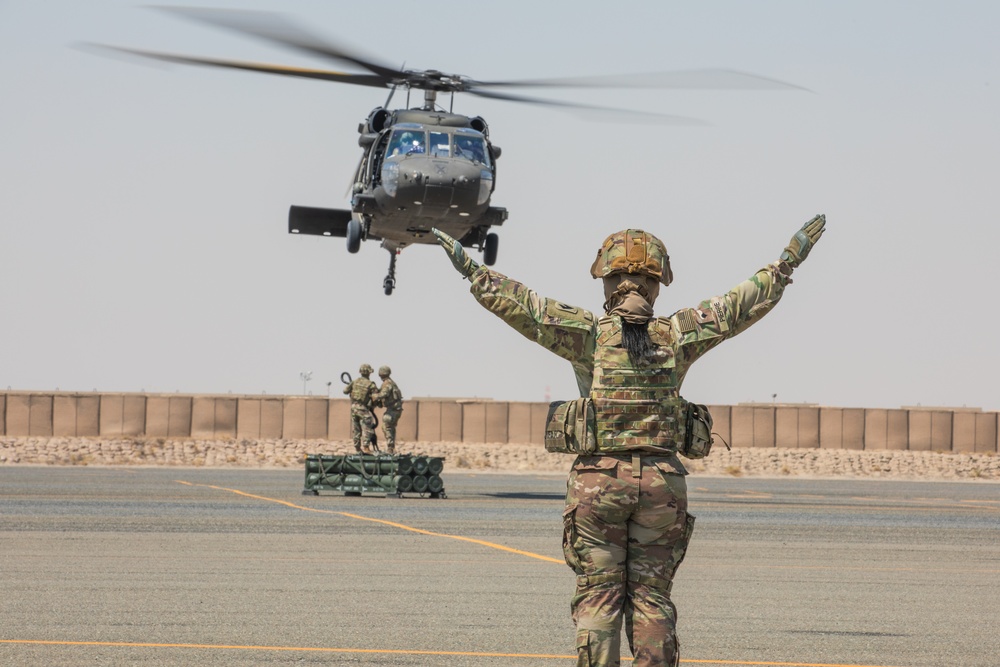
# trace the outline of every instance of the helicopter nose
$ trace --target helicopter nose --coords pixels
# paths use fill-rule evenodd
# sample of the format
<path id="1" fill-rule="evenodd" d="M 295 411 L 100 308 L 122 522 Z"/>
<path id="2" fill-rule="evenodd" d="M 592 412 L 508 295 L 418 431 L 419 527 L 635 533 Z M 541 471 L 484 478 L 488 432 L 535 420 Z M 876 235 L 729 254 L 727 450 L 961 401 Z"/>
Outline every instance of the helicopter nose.
<path id="1" fill-rule="evenodd" d="M 480 168 L 462 163 L 438 160 L 420 164 L 411 157 L 399 166 L 399 190 L 396 200 L 420 207 L 420 214 L 433 217 L 452 216 L 467 216 L 477 207 L 480 191 Z"/>

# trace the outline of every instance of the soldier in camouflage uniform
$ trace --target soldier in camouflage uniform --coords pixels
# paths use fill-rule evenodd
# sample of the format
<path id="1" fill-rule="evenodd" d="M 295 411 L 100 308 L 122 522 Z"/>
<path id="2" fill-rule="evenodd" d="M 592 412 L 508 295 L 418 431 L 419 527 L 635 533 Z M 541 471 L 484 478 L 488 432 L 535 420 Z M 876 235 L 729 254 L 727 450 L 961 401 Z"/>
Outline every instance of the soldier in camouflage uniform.
<path id="1" fill-rule="evenodd" d="M 375 423 L 373 409 L 377 389 L 375 383 L 369 379 L 373 369 L 368 363 L 361 365 L 359 372 L 362 377 L 352 380 L 345 388 L 343 393 L 351 395 L 351 429 L 353 442 L 357 452 L 370 452 L 370 445 L 375 442 Z"/>
<path id="2" fill-rule="evenodd" d="M 611 235 L 603 244 L 592 267 L 592 276 L 604 280 L 604 317 L 540 295 L 521 284 L 472 261 L 458 242 L 435 229 L 435 233 L 458 270 L 472 283 L 471 292 L 481 304 L 530 339 L 568 360 L 573 365 L 581 396 L 592 399 L 597 452 L 575 458 L 568 482 L 563 541 L 565 560 L 578 576 L 571 609 L 577 632 L 578 666 L 620 666 L 620 636 L 623 622 L 636 667 L 679 665 L 675 607 L 670 598 L 672 579 L 685 554 L 695 519 L 687 512 L 686 470 L 677 455 L 683 446 L 685 426 L 680 386 L 692 363 L 719 343 L 747 329 L 777 304 L 792 274 L 824 232 L 825 216 L 817 216 L 797 231 L 779 258 L 725 294 L 665 317 L 654 317 L 652 308 L 661 287 L 673 281 L 666 249 L 659 239 L 641 230 L 630 229 Z"/>
<path id="3" fill-rule="evenodd" d="M 382 418 L 382 428 L 386 441 L 387 448 L 389 453 L 395 453 L 396 435 L 396 429 L 403 407 L 403 397 L 397 384 L 390 378 L 391 370 L 389 366 L 381 366 L 378 371 L 381 383 L 376 396 L 376 403 L 385 408 Z"/>

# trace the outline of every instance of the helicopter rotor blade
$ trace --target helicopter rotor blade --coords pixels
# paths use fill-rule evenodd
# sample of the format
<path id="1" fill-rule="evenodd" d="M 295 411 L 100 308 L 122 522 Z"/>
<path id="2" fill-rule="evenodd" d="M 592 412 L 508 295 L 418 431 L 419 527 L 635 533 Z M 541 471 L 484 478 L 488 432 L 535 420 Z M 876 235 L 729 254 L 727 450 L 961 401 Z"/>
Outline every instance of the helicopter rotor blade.
<path id="1" fill-rule="evenodd" d="M 589 114 L 593 117 L 606 116 L 610 119 L 627 117 L 635 121 L 663 124 L 695 126 L 705 126 L 709 123 L 694 118 L 609 107 L 596 106 L 563 101 L 522 96 L 483 90 L 473 88 L 466 91 L 471 94 L 486 98 L 560 108 L 572 112 L 577 112 Z"/>
<path id="2" fill-rule="evenodd" d="M 163 6 L 154 6 L 153 8 L 173 15 L 252 36 L 293 48 L 306 53 L 356 65 L 363 68 L 384 79 L 392 80 L 400 77 L 400 72 L 392 67 L 379 63 L 350 49 L 336 46 L 288 21 L 282 15 L 268 12 L 191 7 Z"/>
<path id="3" fill-rule="evenodd" d="M 372 87 L 384 88 L 389 85 L 382 77 L 371 74 L 356 74 L 332 71 L 236 61 L 185 56 L 100 45 L 89 45 L 97 48 L 160 61 L 192 65 L 199 65 L 242 70 L 353 84 Z"/>
<path id="4" fill-rule="evenodd" d="M 560 88 L 565 87 L 588 88 L 645 88 L 711 90 L 809 90 L 800 86 L 753 74 L 723 69 L 691 70 L 655 72 L 617 75 L 495 81 L 480 81 L 470 82 L 471 87 L 545 87 Z"/>

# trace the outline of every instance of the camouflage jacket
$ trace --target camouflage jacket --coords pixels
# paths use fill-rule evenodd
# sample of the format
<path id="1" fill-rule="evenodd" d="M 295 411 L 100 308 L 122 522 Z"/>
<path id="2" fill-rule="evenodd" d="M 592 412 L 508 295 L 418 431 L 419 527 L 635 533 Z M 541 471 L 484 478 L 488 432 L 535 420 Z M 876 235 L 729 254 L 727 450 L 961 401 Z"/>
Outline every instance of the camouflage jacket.
<path id="1" fill-rule="evenodd" d="M 591 312 L 540 295 L 522 284 L 481 265 L 470 277 L 472 284 L 470 291 L 481 304 L 523 335 L 569 361 L 573 367 L 581 397 L 588 396 L 593 385 L 596 347 L 599 334 L 598 318 Z M 664 333 L 675 359 L 673 375 L 677 391 L 692 363 L 724 340 L 740 333 L 757 321 L 779 301 L 789 280 L 787 266 L 775 262 L 766 266 L 722 296 L 702 301 L 697 307 L 680 309 L 668 318 L 655 318 L 650 324 Z"/>
<path id="2" fill-rule="evenodd" d="M 400 390 L 397 384 L 390 378 L 386 378 L 382 383 L 378 390 L 376 397 L 376 401 L 388 410 L 401 411 L 403 406 L 403 398 Z"/>
<path id="3" fill-rule="evenodd" d="M 360 377 L 355 379 L 345 387 L 344 393 L 350 395 L 352 403 L 352 407 L 359 406 L 367 410 L 371 410 L 374 406 L 374 400 L 377 393 L 377 389 L 375 383 L 364 377 Z"/>

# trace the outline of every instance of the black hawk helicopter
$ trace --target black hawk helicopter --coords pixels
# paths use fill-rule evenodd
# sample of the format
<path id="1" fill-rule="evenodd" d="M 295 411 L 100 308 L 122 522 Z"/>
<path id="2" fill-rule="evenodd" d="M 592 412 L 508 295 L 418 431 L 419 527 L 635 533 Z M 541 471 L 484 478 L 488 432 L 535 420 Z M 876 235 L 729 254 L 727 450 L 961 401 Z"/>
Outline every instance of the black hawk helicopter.
<path id="1" fill-rule="evenodd" d="M 170 14 L 249 35 L 364 70 L 363 74 L 176 55 L 115 47 L 104 47 L 118 52 L 170 62 L 227 68 L 389 89 L 389 97 L 357 127 L 362 154 L 350 188 L 351 206 L 348 210 L 291 205 L 287 224 L 290 233 L 346 238 L 348 252 L 357 253 L 363 241 L 378 241 L 390 254 L 389 270 L 382 285 L 387 296 L 394 290 L 397 255 L 410 244 L 436 243 L 430 228 L 435 227 L 483 253 L 483 263 L 491 266 L 497 259 L 498 235 L 490 230 L 507 220 L 507 209 L 491 205 L 501 149 L 491 142 L 487 122 L 481 117 L 453 113 L 454 93 L 467 93 L 486 98 L 559 107 L 570 110 L 627 115 L 639 120 L 677 124 L 706 124 L 695 119 L 515 95 L 494 90 L 498 88 L 561 87 L 729 89 L 787 89 L 800 87 L 761 77 L 727 70 L 699 70 L 628 75 L 497 81 L 482 81 L 441 71 L 398 69 L 378 62 L 350 48 L 334 44 L 297 27 L 279 15 L 264 12 L 188 7 L 155 7 Z M 397 88 L 407 89 L 407 108 L 388 108 Z M 423 105 L 409 109 L 410 90 L 423 91 Z M 437 102 L 441 92 L 452 96 L 447 112 Z"/>

